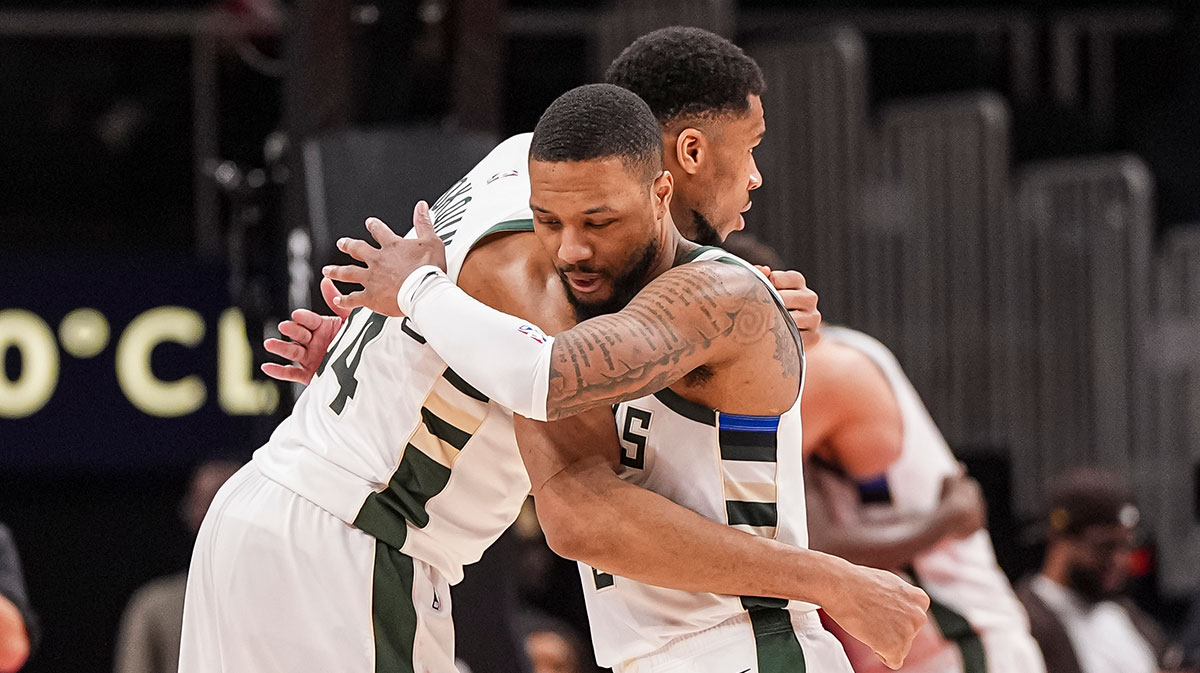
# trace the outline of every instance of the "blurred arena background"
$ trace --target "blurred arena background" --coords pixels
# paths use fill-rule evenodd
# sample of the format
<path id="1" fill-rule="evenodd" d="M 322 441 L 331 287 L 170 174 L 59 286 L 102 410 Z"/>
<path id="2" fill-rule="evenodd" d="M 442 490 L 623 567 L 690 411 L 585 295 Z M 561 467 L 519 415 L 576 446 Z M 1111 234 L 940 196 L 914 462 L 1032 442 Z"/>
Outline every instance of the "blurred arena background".
<path id="1" fill-rule="evenodd" d="M 293 307 L 320 304 L 315 282 L 339 235 L 360 234 L 363 217 L 374 214 L 406 230 L 413 201 L 434 198 L 504 136 L 531 129 L 544 106 L 571 86 L 598 80 L 605 64 L 635 37 L 659 26 L 690 23 L 728 35 L 759 61 L 768 78 L 766 141 L 756 154 L 765 179 L 747 225 L 808 278 L 828 319 L 867 331 L 894 350 L 948 439 L 986 489 L 997 556 L 1012 577 L 1036 566 L 1047 489 L 1070 466 L 1103 466 L 1126 476 L 1138 494 L 1145 524 L 1135 597 L 1168 625 L 1177 625 L 1200 583 L 1200 73 L 1200 15 L 1194 2 L 908 2 L 745 0 L 391 0 L 373 3 L 347 0 L 9 0 L 0 13 L 0 519 L 14 531 L 44 638 L 26 671 L 109 672 L 120 614 L 133 590 L 152 577 L 185 569 L 191 543 L 178 511 L 192 469 L 207 458 L 247 459 L 289 406 L 295 391 L 264 380 L 260 342 Z M 554 605 L 576 580 L 533 563 L 539 574 L 522 589 L 526 599 Z"/>

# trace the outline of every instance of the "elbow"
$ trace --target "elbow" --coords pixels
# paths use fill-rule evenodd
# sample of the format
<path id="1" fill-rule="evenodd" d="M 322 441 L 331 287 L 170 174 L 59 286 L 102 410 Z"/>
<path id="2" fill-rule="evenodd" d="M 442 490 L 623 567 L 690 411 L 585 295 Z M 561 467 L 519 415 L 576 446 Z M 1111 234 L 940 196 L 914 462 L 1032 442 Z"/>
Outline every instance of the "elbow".
<path id="1" fill-rule="evenodd" d="M 541 498 L 550 502 L 538 502 L 538 517 L 547 544 L 553 552 L 565 558 L 587 563 L 594 558 L 596 546 L 595 526 L 589 525 L 587 513 L 560 498 L 552 496 L 548 498 L 544 494 Z"/>

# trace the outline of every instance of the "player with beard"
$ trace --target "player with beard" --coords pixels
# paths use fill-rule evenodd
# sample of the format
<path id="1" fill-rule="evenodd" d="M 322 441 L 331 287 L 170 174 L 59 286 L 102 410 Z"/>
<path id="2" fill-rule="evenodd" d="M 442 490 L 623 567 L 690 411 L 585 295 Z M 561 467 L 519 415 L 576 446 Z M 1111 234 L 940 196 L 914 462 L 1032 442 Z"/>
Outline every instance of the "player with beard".
<path id="1" fill-rule="evenodd" d="M 764 182 L 752 155 L 766 132 L 761 98 L 766 86 L 757 63 L 732 42 L 708 31 L 687 26 L 659 29 L 640 37 L 612 62 L 606 74 L 606 82 L 628 89 L 647 102 L 658 121 L 664 145 L 664 165 L 675 180 L 670 210 L 675 225 L 684 237 L 701 245 L 719 245 L 730 233 L 745 227 L 743 215 L 751 207 L 751 193 Z M 280 380 L 308 384 L 335 333 L 341 328 L 346 312 L 331 306 L 336 315 L 326 317 L 305 309 L 296 309 L 291 319 L 280 324 L 280 332 L 292 340 L 268 339 L 264 344 L 267 351 L 291 361 L 291 366 L 268 362 L 261 367 L 266 374 Z M 807 346 L 819 340 L 820 315 L 816 307 L 816 295 L 808 289 L 802 275 L 794 271 L 773 271 L 770 277 L 791 310 Z M 327 303 L 337 292 L 327 279 L 321 287 Z"/>
<path id="2" fill-rule="evenodd" d="M 624 88 L 593 84 L 565 93 L 546 110 L 534 133 L 529 152 L 530 206 L 542 258 L 570 296 L 577 318 L 621 307 L 548 337 L 536 326 L 545 307 L 521 298 L 474 293 L 479 302 L 448 278 L 446 250 L 423 204 L 418 206 L 411 238 L 401 239 L 376 219 L 368 227 L 383 249 L 344 238 L 338 246 L 367 266 L 326 267 L 328 278 L 364 285 L 362 290 L 337 299 L 342 307 L 368 307 L 377 314 L 408 317 L 413 327 L 465 381 L 515 413 L 517 436 L 550 547 L 580 562 L 598 664 L 624 671 L 850 671 L 839 643 L 822 628 L 815 609 L 818 604 L 851 633 L 863 628 L 872 648 L 891 665 L 898 665 L 928 602 L 923 593 L 890 575 L 887 599 L 868 588 L 885 577 L 806 550 L 799 399 L 803 373 L 802 345 L 794 323 L 765 276 L 718 248 L 699 246 L 680 237 L 670 217 L 673 176 L 664 169 L 659 127 L 643 102 Z M 718 556 L 695 554 L 683 563 L 692 535 L 629 503 L 643 491 L 637 484 L 743 536 L 739 544 L 805 559 L 802 584 L 810 599 L 771 584 L 766 555 L 739 567 Z M 652 532 L 660 546 L 680 552 L 647 568 L 611 545 L 611 532 L 632 527 Z M 740 570 L 768 591 L 716 590 L 683 578 L 697 565 Z M 881 623 L 891 623 L 889 648 L 871 632 Z M 622 477 L 601 486 L 592 475 L 615 471 Z M 579 502 L 606 502 L 581 518 Z M 856 610 L 844 611 L 849 590 Z M 619 496 L 627 508 L 611 507 Z"/>
<path id="3" fill-rule="evenodd" d="M 1159 626 L 1122 595 L 1129 575 L 1139 513 L 1133 498 L 1116 476 L 1099 470 L 1079 470 L 1062 478 L 1052 494 L 1048 521 L 1049 539 L 1041 572 L 1019 584 L 1017 592 L 1029 615 L 1032 633 L 1044 655 L 1047 670 L 1056 673 L 1153 673 L 1159 670 L 1158 661 L 1166 644 Z"/>
<path id="4" fill-rule="evenodd" d="M 449 585 L 514 518 L 534 478 L 548 538 L 561 551 L 649 585 L 817 602 L 890 661 L 901 660 L 919 620 L 924 595 L 890 576 L 708 520 L 660 495 L 614 478 L 616 436 L 611 408 L 555 428 L 570 431 L 570 440 L 544 441 L 538 429 L 518 452 L 505 399 L 495 400 L 469 384 L 432 351 L 415 323 L 361 310 L 350 317 L 291 415 L 218 496 L 199 535 L 190 571 L 180 671 L 265 670 L 284 671 L 453 670 Z M 446 242 L 449 273 L 470 293 L 497 307 L 520 311 L 556 333 L 576 322 L 565 289 L 538 236 L 530 236 L 527 135 L 506 141 L 442 197 L 422 233 Z M 613 199 L 588 215 L 603 217 L 606 209 L 632 216 L 585 226 L 587 255 L 579 253 L 576 225 L 563 237 L 562 256 L 592 269 L 590 278 L 567 270 L 570 285 L 597 299 L 643 255 L 652 237 L 661 250 L 649 273 L 658 274 L 678 245 L 667 214 L 671 177 L 662 171 L 661 139 L 654 119 L 641 101 L 623 89 L 606 87 L 590 117 L 615 157 L 637 156 L 633 174 L 616 158 L 585 181 Z M 755 293 L 730 298 L 752 343 L 741 350 L 778 354 L 776 383 L 745 399 L 773 410 L 799 391 L 799 364 L 794 328 L 765 285 L 744 269 L 727 283 Z M 523 342 L 549 341 L 538 329 L 524 323 L 515 332 Z M 722 264 L 691 265 L 694 274 L 728 273 Z M 648 385 L 674 374 L 645 371 Z M 816 656 L 837 644 L 815 638 Z M 503 344 L 495 344 L 497 364 L 506 361 Z M 778 623 L 762 637 L 778 641 Z M 614 390 L 614 401 L 639 395 Z"/>

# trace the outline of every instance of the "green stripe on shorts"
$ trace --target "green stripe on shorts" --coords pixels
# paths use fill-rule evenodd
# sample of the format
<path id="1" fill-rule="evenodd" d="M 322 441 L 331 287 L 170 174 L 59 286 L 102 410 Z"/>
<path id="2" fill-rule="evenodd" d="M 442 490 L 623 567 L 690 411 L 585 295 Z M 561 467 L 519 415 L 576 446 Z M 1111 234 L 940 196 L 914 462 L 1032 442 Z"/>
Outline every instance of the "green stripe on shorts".
<path id="1" fill-rule="evenodd" d="M 803 651 L 792 626 L 789 612 L 783 609 L 755 607 L 748 611 L 756 643 L 758 669 L 758 673 L 804 673 L 806 669 Z"/>
<path id="2" fill-rule="evenodd" d="M 372 597 L 372 618 L 376 673 L 414 673 L 413 656 L 417 619 L 412 600 L 414 570 L 412 558 L 380 541 L 376 541 Z"/>

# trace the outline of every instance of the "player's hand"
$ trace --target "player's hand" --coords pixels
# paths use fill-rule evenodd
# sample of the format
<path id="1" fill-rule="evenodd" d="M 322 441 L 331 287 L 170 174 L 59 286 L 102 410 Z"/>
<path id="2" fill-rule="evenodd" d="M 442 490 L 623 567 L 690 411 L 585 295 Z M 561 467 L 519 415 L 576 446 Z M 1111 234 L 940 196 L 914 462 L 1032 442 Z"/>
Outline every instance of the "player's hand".
<path id="1" fill-rule="evenodd" d="M 889 668 L 898 669 L 903 663 L 917 634 L 926 623 L 929 599 L 925 592 L 890 572 L 861 566 L 851 566 L 855 573 L 847 578 L 844 588 L 838 592 L 835 599 L 822 606 L 828 615 L 852 636 L 869 647 Z"/>
<path id="2" fill-rule="evenodd" d="M 353 265 L 324 267 L 323 273 L 327 278 L 362 285 L 364 289 L 334 298 L 335 306 L 344 309 L 365 307 L 374 312 L 394 317 L 401 317 L 397 296 L 402 284 L 413 271 L 424 265 L 434 265 L 446 271 L 445 246 L 435 233 L 427 204 L 421 200 L 414 210 L 413 222 L 416 239 L 405 239 L 395 234 L 387 225 L 377 218 L 368 218 L 365 226 L 381 247 L 377 248 L 365 241 L 347 238 L 338 239 L 337 248 L 355 259 L 365 263 L 365 267 Z"/>
<path id="3" fill-rule="evenodd" d="M 947 534 L 955 538 L 964 538 L 986 526 L 986 503 L 980 485 L 963 470 L 959 474 L 946 477 L 943 481 L 938 507 L 947 522 Z"/>
<path id="4" fill-rule="evenodd" d="M 820 339 L 821 315 L 817 307 L 818 295 L 807 286 L 804 276 L 799 271 L 776 271 L 764 266 L 757 266 L 759 270 L 770 279 L 774 287 L 779 293 L 796 324 L 806 348 L 816 345 Z"/>
<path id="5" fill-rule="evenodd" d="M 291 364 L 264 363 L 261 368 L 264 373 L 273 378 L 307 385 L 315 374 L 321 360 L 349 312 L 334 305 L 333 300 L 339 293 L 331 280 L 326 278 L 321 281 L 321 291 L 326 303 L 334 312 L 335 316 L 324 316 L 306 309 L 298 309 L 292 312 L 292 319 L 279 324 L 280 333 L 291 340 L 270 339 L 264 340 L 264 348 L 271 353 L 289 360 Z"/>

